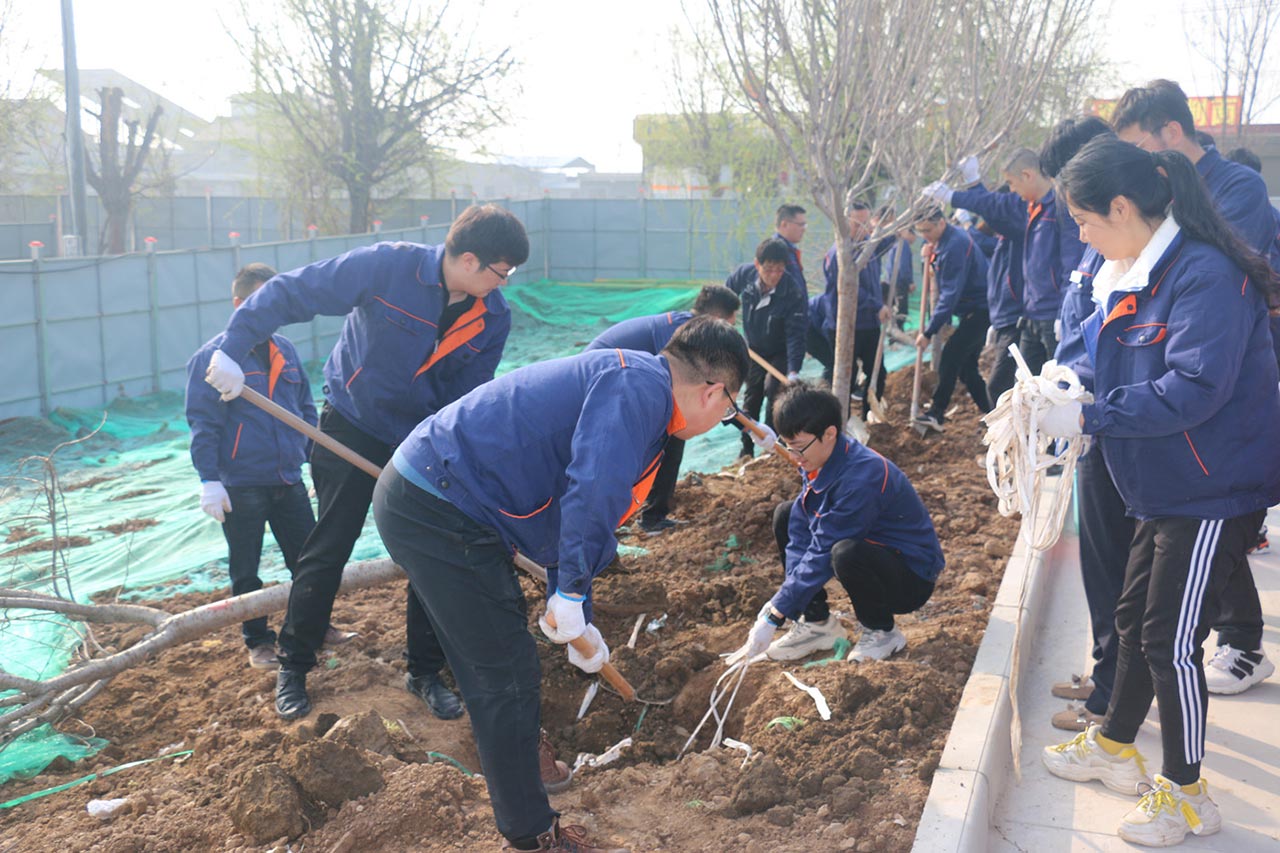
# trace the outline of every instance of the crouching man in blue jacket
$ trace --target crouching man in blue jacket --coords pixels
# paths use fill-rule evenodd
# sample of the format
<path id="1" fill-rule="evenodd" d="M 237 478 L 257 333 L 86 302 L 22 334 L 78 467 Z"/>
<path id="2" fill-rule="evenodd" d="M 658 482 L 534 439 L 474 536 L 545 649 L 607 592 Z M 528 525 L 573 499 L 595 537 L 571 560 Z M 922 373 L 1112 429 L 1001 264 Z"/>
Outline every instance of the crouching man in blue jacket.
<path id="1" fill-rule="evenodd" d="M 847 591 L 863 631 L 848 657 L 849 661 L 884 660 L 904 648 L 907 640 L 895 626 L 894 615 L 913 612 L 928 602 L 945 561 L 928 511 L 903 473 L 893 463 L 843 434 L 843 407 L 832 393 L 799 383 L 790 386 L 775 405 L 775 424 L 790 450 L 801 458 L 801 492 L 797 499 L 779 504 L 774 511 L 774 530 L 786 576 L 780 588 L 760 613 L 745 645 L 748 658 L 764 652 L 773 660 L 795 660 L 832 647 L 845 633 L 830 613 L 824 584 L 834 576 Z M 786 636 L 774 641 L 774 632 L 789 619 L 795 622 Z"/>
<path id="2" fill-rule="evenodd" d="M 708 431 L 734 412 L 733 400 L 750 365 L 745 341 L 729 324 L 711 317 L 696 317 L 682 326 L 658 356 L 631 350 L 596 350 L 515 370 L 481 387 L 423 421 L 398 448 L 377 484 L 373 501 L 375 520 L 390 555 L 404 569 L 432 621 L 467 707 L 499 831 L 518 850 L 598 852 L 573 827 L 561 828 L 539 778 L 540 672 L 536 643 L 528 630 L 527 609 L 512 559 L 515 550 L 549 567 L 549 599 L 541 630 L 556 644 L 586 637 L 596 652 L 590 659 L 569 648 L 569 661 L 589 673 L 599 672 L 610 653 L 591 616 L 591 579 L 611 562 L 618 546 L 614 530 L 642 506 L 670 438 L 687 439 Z"/>
<path id="3" fill-rule="evenodd" d="M 307 456 L 308 439 L 244 400 L 221 401 L 217 392 L 203 380 L 210 360 L 226 336 L 220 333 L 198 350 L 187 363 L 186 414 L 191 433 L 190 455 L 201 480 L 200 508 L 221 525 L 227 544 L 232 595 L 246 594 L 262 588 L 258 572 L 265 526 L 269 524 L 291 574 L 296 570 L 298 554 L 316 523 L 300 469 Z M 245 383 L 313 426 L 318 420 L 309 382 L 292 342 L 277 333 L 253 347 L 246 362 Z M 249 666 L 262 669 L 277 669 L 276 637 L 264 616 L 242 623 L 242 636 L 249 651 Z M 276 272 L 264 263 L 254 263 L 239 270 L 232 283 L 233 306 L 237 308 Z"/>

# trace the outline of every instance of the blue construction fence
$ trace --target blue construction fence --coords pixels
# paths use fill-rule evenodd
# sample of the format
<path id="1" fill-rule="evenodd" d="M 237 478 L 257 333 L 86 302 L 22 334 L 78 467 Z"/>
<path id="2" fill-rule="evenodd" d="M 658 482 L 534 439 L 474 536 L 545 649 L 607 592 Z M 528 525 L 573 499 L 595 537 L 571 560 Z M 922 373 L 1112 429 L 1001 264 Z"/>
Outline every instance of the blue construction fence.
<path id="1" fill-rule="evenodd" d="M 0 262 L 0 351 L 6 364 L 23 365 L 0 392 L 0 418 L 45 415 L 57 406 L 104 406 L 116 398 L 183 388 L 188 356 L 223 327 L 231 310 L 230 283 L 236 270 L 249 262 L 262 262 L 283 271 L 385 239 L 441 243 L 452 219 L 432 216 L 415 227 L 372 233 L 166 251 L 161 240 L 153 251 L 107 257 L 39 259 Z M 617 280 L 721 281 L 735 265 L 752 257 L 756 243 L 772 230 L 771 217 L 736 200 L 594 200 L 546 198 L 505 203 L 525 224 L 531 243 L 531 258 L 511 277 L 514 284 L 546 279 L 571 282 Z M 343 319 L 326 317 L 284 330 L 307 360 L 327 357 Z M 816 246 L 805 253 L 816 261 L 822 250 Z"/>

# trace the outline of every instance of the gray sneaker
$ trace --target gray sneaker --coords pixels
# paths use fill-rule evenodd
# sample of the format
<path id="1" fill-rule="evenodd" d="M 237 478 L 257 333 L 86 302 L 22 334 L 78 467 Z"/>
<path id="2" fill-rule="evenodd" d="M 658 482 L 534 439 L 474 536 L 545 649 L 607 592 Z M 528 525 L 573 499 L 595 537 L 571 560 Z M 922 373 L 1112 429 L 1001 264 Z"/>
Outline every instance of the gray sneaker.
<path id="1" fill-rule="evenodd" d="M 864 628 L 859 639 L 848 656 L 847 661 L 858 662 L 869 660 L 884 660 L 906 647 L 906 637 L 896 627 L 887 631 Z"/>
<path id="2" fill-rule="evenodd" d="M 780 661 L 798 660 L 820 651 L 831 651 L 835 646 L 838 639 L 847 638 L 846 632 L 835 616 L 829 616 L 826 620 L 819 622 L 808 622 L 803 619 L 795 622 L 787 633 L 768 647 L 767 655 L 771 660 Z"/>
<path id="3" fill-rule="evenodd" d="M 252 668 L 266 670 L 277 670 L 279 666 L 276 647 L 273 643 L 250 648 L 248 654 L 249 664 Z"/>

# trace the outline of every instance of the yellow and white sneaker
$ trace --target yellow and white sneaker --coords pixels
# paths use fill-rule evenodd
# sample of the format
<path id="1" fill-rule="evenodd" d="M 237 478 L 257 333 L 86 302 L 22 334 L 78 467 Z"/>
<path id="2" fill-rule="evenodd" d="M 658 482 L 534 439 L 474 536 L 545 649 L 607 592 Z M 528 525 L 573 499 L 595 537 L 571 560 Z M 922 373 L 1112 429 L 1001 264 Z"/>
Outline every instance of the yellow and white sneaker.
<path id="1" fill-rule="evenodd" d="M 1221 817 L 1217 804 L 1209 797 L 1206 781 L 1202 778 L 1198 784 L 1198 793 L 1188 794 L 1184 788 L 1157 774 L 1153 786 L 1149 786 L 1136 807 L 1125 816 L 1119 828 L 1120 837 L 1132 843 L 1155 847 L 1167 847 L 1181 843 L 1188 832 L 1201 836 L 1212 835 L 1221 829 Z"/>
<path id="2" fill-rule="evenodd" d="M 1097 742 L 1101 726 L 1093 724 L 1069 742 L 1043 748 L 1042 762 L 1052 774 L 1072 781 L 1083 782 L 1097 780 L 1113 791 L 1135 796 L 1141 793 L 1140 786 L 1150 784 L 1143 757 L 1133 745 L 1125 746 L 1116 756 L 1110 753 Z"/>

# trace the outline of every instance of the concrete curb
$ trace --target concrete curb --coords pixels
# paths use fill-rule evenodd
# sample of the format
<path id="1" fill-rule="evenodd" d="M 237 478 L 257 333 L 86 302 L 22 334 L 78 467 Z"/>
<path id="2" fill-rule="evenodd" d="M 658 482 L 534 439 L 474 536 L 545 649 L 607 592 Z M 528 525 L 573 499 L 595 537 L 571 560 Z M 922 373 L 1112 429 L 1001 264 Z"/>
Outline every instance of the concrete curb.
<path id="1" fill-rule="evenodd" d="M 1019 672 L 1027 670 L 1028 657 L 1043 614 L 1045 564 L 1054 564 L 1054 553 L 1062 542 L 1045 554 L 1031 549 L 1019 535 L 991 611 L 991 615 L 969 676 L 919 823 L 913 849 L 917 853 L 984 853 L 992 848 L 989 839 L 993 811 L 1012 775 L 1011 709 L 1009 687 L 1016 630 L 1021 619 L 1019 642 Z M 1058 488 L 1071 486 L 1058 478 L 1046 480 L 1042 490 L 1039 521 L 1044 520 Z M 1027 690 L 1026 683 L 1019 681 L 1019 692 Z"/>

